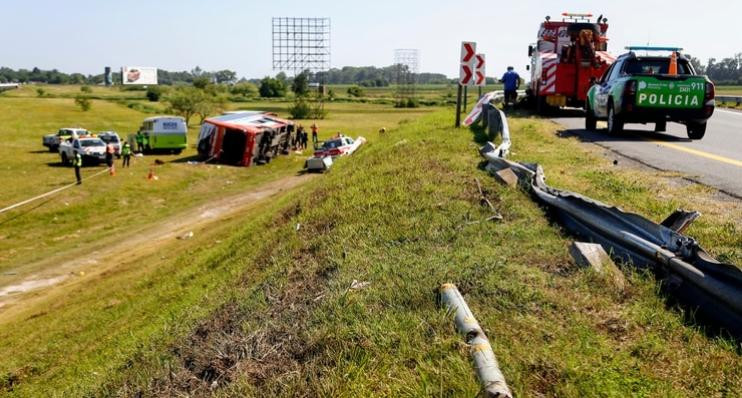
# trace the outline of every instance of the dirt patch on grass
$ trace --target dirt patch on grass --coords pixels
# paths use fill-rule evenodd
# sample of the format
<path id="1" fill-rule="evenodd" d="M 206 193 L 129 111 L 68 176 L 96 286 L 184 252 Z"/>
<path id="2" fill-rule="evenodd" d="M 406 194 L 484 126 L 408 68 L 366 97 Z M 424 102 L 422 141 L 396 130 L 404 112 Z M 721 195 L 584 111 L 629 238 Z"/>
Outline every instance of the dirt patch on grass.
<path id="1" fill-rule="evenodd" d="M 317 249 L 309 240 L 302 240 L 303 244 L 292 252 L 289 269 L 278 269 L 280 265 L 272 264 L 280 248 L 270 244 L 257 256 L 256 269 L 268 273 L 262 285 L 254 286 L 255 274 L 245 273 L 238 283 L 245 288 L 252 286 L 253 294 L 261 296 L 266 305 L 257 308 L 232 300 L 221 306 L 202 322 L 184 339 L 171 349 L 174 358 L 165 375 L 152 380 L 146 389 L 124 385 L 121 392 L 125 395 L 162 397 L 179 396 L 206 396 L 238 379 L 245 381 L 259 388 L 268 380 L 279 378 L 284 375 L 300 372 L 304 363 L 321 353 L 325 346 L 322 342 L 312 342 L 304 335 L 310 316 L 325 294 L 328 282 L 337 271 L 337 266 L 320 259 Z M 278 215 L 281 222 L 292 226 L 302 209 L 302 204 L 294 204 Z M 328 233 L 333 229 L 334 224 L 318 221 L 302 227 L 303 234 Z"/>

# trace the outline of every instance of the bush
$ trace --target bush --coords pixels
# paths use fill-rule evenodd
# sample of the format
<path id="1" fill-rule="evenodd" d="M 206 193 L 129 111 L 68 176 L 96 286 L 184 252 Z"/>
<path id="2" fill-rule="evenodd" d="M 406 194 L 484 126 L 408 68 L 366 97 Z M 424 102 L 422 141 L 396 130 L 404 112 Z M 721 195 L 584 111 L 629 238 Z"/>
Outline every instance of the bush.
<path id="1" fill-rule="evenodd" d="M 44 97 L 46 95 L 46 91 L 42 88 L 38 87 L 40 88 L 36 88 L 36 92 L 38 97 Z"/>
<path id="2" fill-rule="evenodd" d="M 350 96 L 355 97 L 361 97 L 365 95 L 364 91 L 361 87 L 357 86 L 352 86 L 347 89 L 347 92 Z"/>
<path id="3" fill-rule="evenodd" d="M 272 98 L 283 97 L 286 95 L 287 87 L 283 80 L 267 77 L 261 81 L 261 84 L 259 90 L 260 96 L 266 98 Z"/>
<path id="4" fill-rule="evenodd" d="M 288 110 L 290 115 L 292 119 L 308 119 L 312 113 L 312 109 L 305 99 L 302 97 L 296 97 L 296 98 L 292 106 L 290 106 Z"/>
<path id="5" fill-rule="evenodd" d="M 84 96 L 80 95 L 79 95 L 75 97 L 75 104 L 76 104 L 85 112 L 89 111 L 92 107 L 92 103 L 90 99 Z"/>
<path id="6" fill-rule="evenodd" d="M 146 94 L 146 98 L 151 102 L 158 102 L 160 99 L 163 93 L 163 89 L 161 87 L 157 86 L 149 86 L 147 89 Z"/>
<path id="7" fill-rule="evenodd" d="M 252 83 L 246 82 L 241 82 L 243 83 L 238 83 L 234 85 L 230 88 L 230 94 L 237 95 L 242 97 L 249 98 L 255 97 L 258 93 L 258 87 Z"/>
<path id="8" fill-rule="evenodd" d="M 84 93 L 92 93 L 92 88 L 86 85 L 82 85 L 84 86 L 81 86 L 80 91 Z"/>
<path id="9" fill-rule="evenodd" d="M 416 108 L 420 105 L 418 100 L 414 98 L 409 98 L 405 99 L 403 98 L 397 101 L 396 101 L 394 106 L 397 108 Z"/>

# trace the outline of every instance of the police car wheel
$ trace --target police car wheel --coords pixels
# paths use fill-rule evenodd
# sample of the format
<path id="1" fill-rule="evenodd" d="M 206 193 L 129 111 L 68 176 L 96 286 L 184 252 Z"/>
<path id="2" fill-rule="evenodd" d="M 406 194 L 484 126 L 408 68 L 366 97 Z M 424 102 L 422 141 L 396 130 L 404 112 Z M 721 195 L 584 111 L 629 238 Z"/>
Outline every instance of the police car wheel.
<path id="1" fill-rule="evenodd" d="M 706 123 L 691 123 L 689 122 L 686 126 L 687 134 L 690 139 L 697 140 L 701 139 L 704 137 L 706 130 Z"/>
<path id="2" fill-rule="evenodd" d="M 660 121 L 655 124 L 655 128 L 654 131 L 657 132 L 662 132 L 666 131 L 666 127 L 667 123 L 666 121 Z"/>
<path id="3" fill-rule="evenodd" d="M 588 107 L 585 112 L 585 129 L 589 131 L 593 131 L 596 129 L 597 125 L 597 120 L 592 110 Z"/>
<path id="4" fill-rule="evenodd" d="M 619 120 L 615 114 L 612 103 L 608 105 L 608 116 L 607 121 L 608 129 L 608 133 L 612 134 L 619 133 L 623 130 L 623 123 Z"/>

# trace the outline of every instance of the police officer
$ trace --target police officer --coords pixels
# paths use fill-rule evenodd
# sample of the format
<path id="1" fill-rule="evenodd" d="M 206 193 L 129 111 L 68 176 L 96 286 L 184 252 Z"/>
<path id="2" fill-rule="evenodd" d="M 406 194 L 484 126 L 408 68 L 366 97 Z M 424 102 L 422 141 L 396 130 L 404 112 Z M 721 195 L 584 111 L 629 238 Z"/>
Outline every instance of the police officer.
<path id="1" fill-rule="evenodd" d="M 122 148 L 121 147 L 122 163 L 122 168 L 125 167 L 129 167 L 130 164 L 131 150 L 130 144 L 128 142 L 124 142 Z"/>
<path id="2" fill-rule="evenodd" d="M 515 72 L 513 66 L 508 66 L 507 71 L 502 77 L 501 81 L 504 85 L 504 93 L 505 107 L 512 103 L 513 105 L 517 98 L 517 90 L 520 84 L 520 77 L 517 72 Z"/>
<path id="3" fill-rule="evenodd" d="M 80 185 L 82 181 L 81 178 L 80 168 L 82 167 L 82 157 L 80 153 L 79 152 L 75 152 L 73 163 L 77 184 Z"/>
<path id="4" fill-rule="evenodd" d="M 144 136 L 141 131 L 137 131 L 135 138 L 135 139 L 137 146 L 137 152 L 142 153 L 143 151 Z"/>

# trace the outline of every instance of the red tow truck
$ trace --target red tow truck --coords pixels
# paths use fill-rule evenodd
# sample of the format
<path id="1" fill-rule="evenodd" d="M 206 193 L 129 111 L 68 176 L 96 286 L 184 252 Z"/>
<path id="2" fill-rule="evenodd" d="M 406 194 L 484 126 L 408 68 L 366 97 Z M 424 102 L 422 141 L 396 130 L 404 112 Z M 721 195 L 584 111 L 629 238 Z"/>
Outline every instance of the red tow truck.
<path id="1" fill-rule="evenodd" d="M 615 59 L 607 50 L 607 19 L 601 15 L 591 22 L 592 14 L 565 13 L 561 21 L 553 22 L 548 15 L 540 26 L 536 44 L 529 45 L 528 52 L 530 59 L 531 80 L 526 92 L 529 102 L 535 106 L 539 114 L 550 107 L 583 107 L 592 82 L 600 78 Z"/>

